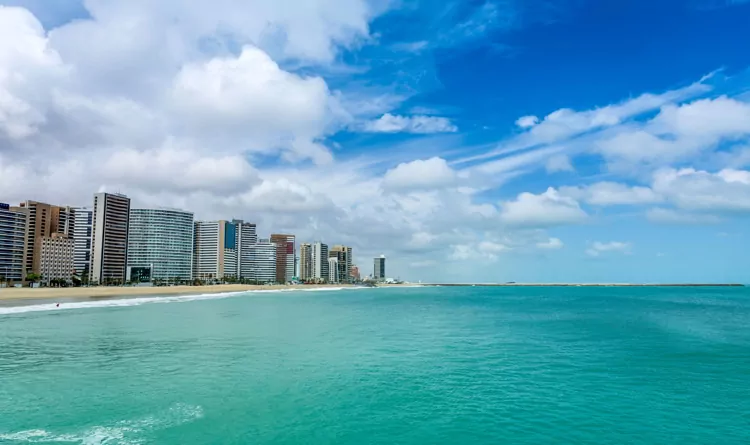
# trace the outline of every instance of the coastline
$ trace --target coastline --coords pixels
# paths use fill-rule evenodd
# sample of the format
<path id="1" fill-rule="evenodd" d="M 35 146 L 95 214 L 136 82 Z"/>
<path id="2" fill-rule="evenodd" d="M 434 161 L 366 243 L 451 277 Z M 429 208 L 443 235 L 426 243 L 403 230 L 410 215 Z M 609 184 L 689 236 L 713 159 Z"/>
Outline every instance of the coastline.
<path id="1" fill-rule="evenodd" d="M 349 284 L 311 285 L 254 285 L 226 284 L 224 285 L 194 286 L 124 287 L 107 287 L 103 286 L 95 287 L 43 288 L 0 288 L 0 301 L 56 299 L 100 299 L 130 297 L 213 294 L 254 291 L 314 289 L 353 287 Z"/>
<path id="2" fill-rule="evenodd" d="M 733 283 L 639 283 L 472 283 L 440 283 L 424 284 L 420 286 L 433 287 L 745 287 L 745 284 Z"/>

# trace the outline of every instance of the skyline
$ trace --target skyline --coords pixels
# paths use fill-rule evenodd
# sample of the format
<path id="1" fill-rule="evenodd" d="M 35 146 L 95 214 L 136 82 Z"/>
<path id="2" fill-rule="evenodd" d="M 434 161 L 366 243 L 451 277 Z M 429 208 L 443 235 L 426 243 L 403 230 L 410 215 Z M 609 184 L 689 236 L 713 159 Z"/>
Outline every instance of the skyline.
<path id="1" fill-rule="evenodd" d="M 256 223 L 258 233 L 294 233 L 299 243 L 331 238 L 356 250 L 360 266 L 388 251 L 388 269 L 413 282 L 749 282 L 750 240 L 750 56 L 741 44 L 749 37 L 750 2 L 707 1 L 623 2 L 566 1 L 400 2 L 362 0 L 255 2 L 252 7 L 225 0 L 182 7 L 175 1 L 60 1 L 52 5 L 30 0 L 0 1 L 0 26 L 9 36 L 0 42 L 0 99 L 0 201 L 12 204 L 30 199 L 76 207 L 90 202 L 92 191 L 123 192 L 133 200 L 133 208 L 177 207 L 195 213 L 195 220 L 239 219 Z"/>

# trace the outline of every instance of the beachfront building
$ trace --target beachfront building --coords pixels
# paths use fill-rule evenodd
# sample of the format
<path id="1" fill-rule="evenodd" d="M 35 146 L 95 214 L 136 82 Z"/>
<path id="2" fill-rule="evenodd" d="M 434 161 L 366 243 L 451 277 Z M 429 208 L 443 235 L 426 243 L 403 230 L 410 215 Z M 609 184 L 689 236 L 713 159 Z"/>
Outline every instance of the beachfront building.
<path id="1" fill-rule="evenodd" d="M 241 263 L 239 250 L 241 229 L 237 223 L 223 220 L 217 221 L 195 221 L 194 238 L 193 271 L 193 277 L 202 280 L 209 280 L 216 279 L 221 280 L 231 277 L 238 277 Z"/>
<path id="2" fill-rule="evenodd" d="M 20 283 L 25 280 L 25 256 L 27 235 L 26 237 L 28 209 L 17 207 L 10 207 L 8 204 L 0 203 L 0 285 Z"/>
<path id="3" fill-rule="evenodd" d="M 360 274 L 359 267 L 355 265 L 352 265 L 351 272 L 351 277 L 353 281 L 357 282 L 361 280 L 361 276 Z"/>
<path id="4" fill-rule="evenodd" d="M 373 278 L 378 281 L 385 280 L 386 276 L 385 265 L 385 255 L 380 255 L 382 256 L 374 258 L 374 269 Z"/>
<path id="5" fill-rule="evenodd" d="M 295 272 L 295 255 L 296 251 L 295 244 L 295 236 L 288 234 L 272 234 L 269 241 L 277 245 L 276 264 L 276 282 L 281 283 L 287 283 L 293 280 Z"/>
<path id="6" fill-rule="evenodd" d="M 251 246 L 257 243 L 257 238 L 256 225 L 251 223 L 247 223 L 241 220 L 233 220 L 232 222 L 237 226 L 238 238 L 237 244 L 238 246 L 238 269 L 237 276 L 246 279 L 250 279 L 252 267 L 250 252 Z"/>
<path id="7" fill-rule="evenodd" d="M 312 247 L 312 256 L 311 260 L 312 264 L 312 279 L 317 282 L 324 282 L 329 280 L 328 245 L 321 242 L 315 242 Z"/>
<path id="8" fill-rule="evenodd" d="M 127 257 L 126 281 L 152 281 L 156 280 L 173 281 L 192 281 L 194 225 L 193 213 L 176 209 L 159 208 L 161 209 L 130 209 Z M 132 275 L 134 270 L 139 272 L 137 279 Z M 149 271 L 148 276 L 139 271 Z"/>
<path id="9" fill-rule="evenodd" d="M 352 248 L 347 246 L 337 245 L 329 250 L 329 258 L 336 258 L 338 270 L 337 272 L 338 280 L 343 283 L 352 282 L 351 274 L 352 264 Z"/>
<path id="10" fill-rule="evenodd" d="M 328 269 L 329 273 L 328 278 L 328 283 L 339 283 L 339 263 L 337 257 L 329 257 L 327 263 L 328 261 Z"/>
<path id="11" fill-rule="evenodd" d="M 92 208 L 84 207 L 73 208 L 74 220 L 74 227 L 72 233 L 74 244 L 74 263 L 75 275 L 81 276 L 88 276 L 90 264 L 93 220 L 93 212 Z"/>
<path id="12" fill-rule="evenodd" d="M 74 222 L 73 209 L 70 207 L 64 207 L 52 205 L 35 201 L 27 200 L 18 206 L 27 210 L 27 219 L 26 238 L 24 260 L 25 274 L 41 274 L 41 256 L 42 238 L 49 237 L 56 233 L 61 233 L 66 235 L 70 235 L 74 229 Z"/>
<path id="13" fill-rule="evenodd" d="M 126 282 L 126 275 L 129 219 L 130 213 L 130 200 L 126 195 L 107 193 L 95 193 L 94 198 L 92 228 L 90 279 L 91 283 L 108 284 L 121 284 Z"/>
<path id="14" fill-rule="evenodd" d="M 312 245 L 308 243 L 304 243 L 300 245 L 299 266 L 299 271 L 298 276 L 302 281 L 313 280 Z"/>
<path id="15" fill-rule="evenodd" d="M 249 262 L 249 274 L 246 278 L 262 283 L 272 283 L 276 282 L 277 266 L 277 253 L 278 249 L 276 244 L 272 243 L 270 239 L 259 239 L 256 243 L 249 246 L 247 257 Z"/>
<path id="16" fill-rule="evenodd" d="M 50 237 L 45 236 L 40 239 L 40 248 L 39 257 L 41 281 L 48 284 L 53 280 L 61 280 L 70 281 L 75 271 L 75 243 L 74 239 L 66 234 L 60 233 L 53 233 Z"/>

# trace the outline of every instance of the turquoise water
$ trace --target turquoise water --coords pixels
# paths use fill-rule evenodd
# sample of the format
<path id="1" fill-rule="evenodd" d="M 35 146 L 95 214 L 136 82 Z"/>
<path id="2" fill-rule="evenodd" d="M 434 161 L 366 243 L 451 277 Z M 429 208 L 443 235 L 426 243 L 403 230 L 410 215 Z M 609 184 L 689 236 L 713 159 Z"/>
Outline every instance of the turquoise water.
<path id="1" fill-rule="evenodd" d="M 750 444 L 750 289 L 717 288 L 474 288 L 373 289 L 255 294 L 251 296 L 170 298 L 166 304 L 154 304 L 152 299 L 66 303 L 58 311 L 48 304 L 18 308 L 0 307 L 0 444 L 416 444 Z"/>

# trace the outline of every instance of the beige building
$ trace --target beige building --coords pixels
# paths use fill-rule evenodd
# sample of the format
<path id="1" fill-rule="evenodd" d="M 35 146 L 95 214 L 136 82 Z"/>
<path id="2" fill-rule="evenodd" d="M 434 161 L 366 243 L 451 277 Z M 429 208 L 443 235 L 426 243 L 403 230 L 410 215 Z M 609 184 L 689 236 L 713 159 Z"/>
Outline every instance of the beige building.
<path id="1" fill-rule="evenodd" d="M 40 273 L 42 276 L 42 282 L 48 283 L 53 279 L 62 279 L 69 280 L 73 274 L 75 269 L 75 242 L 73 238 L 61 233 L 55 233 L 48 237 L 42 237 L 39 242 L 40 246 L 39 262 L 40 266 Z"/>
<path id="2" fill-rule="evenodd" d="M 313 252 L 312 245 L 308 243 L 303 243 L 300 247 L 300 267 L 299 276 L 300 280 L 305 281 L 314 279 L 313 272 Z"/>
<path id="3" fill-rule="evenodd" d="M 20 209 L 26 209 L 27 215 L 26 242 L 24 257 L 25 274 L 41 274 L 41 251 L 43 238 L 50 237 L 54 234 L 59 233 L 72 236 L 74 228 L 74 210 L 70 207 L 62 207 L 34 201 L 27 201 L 20 204 Z"/>

